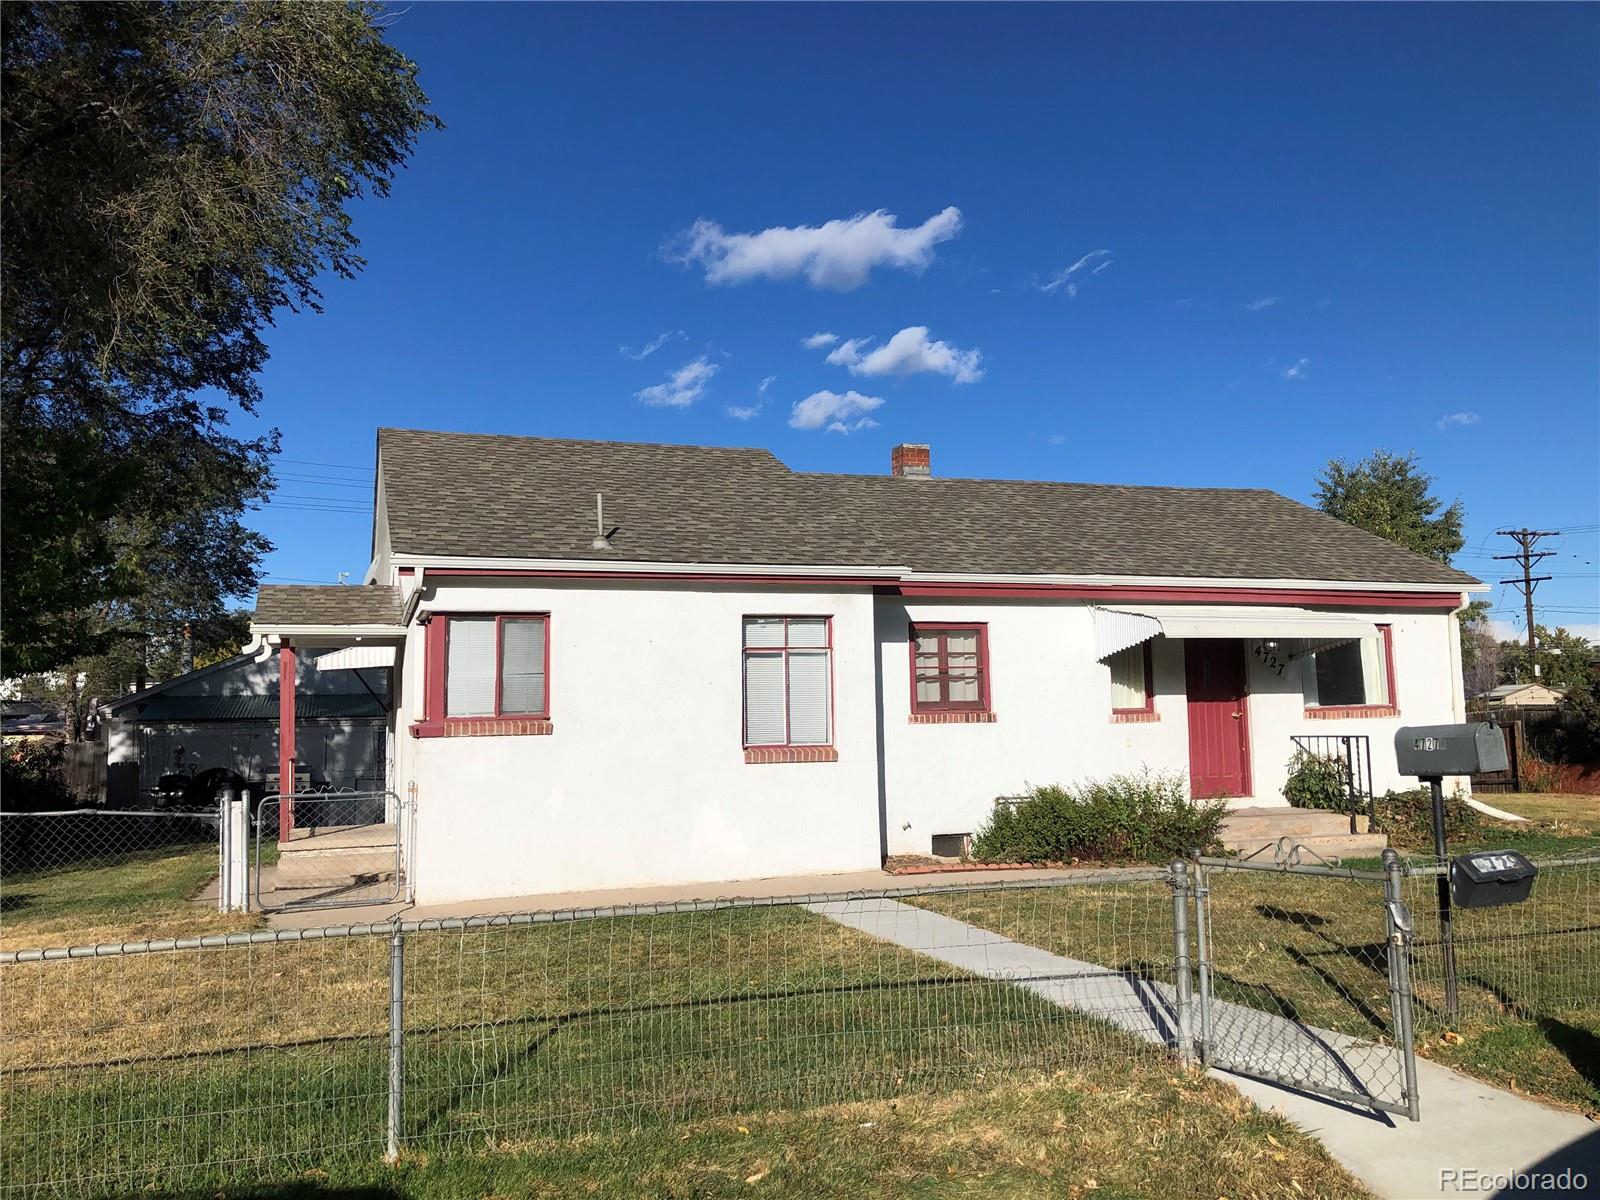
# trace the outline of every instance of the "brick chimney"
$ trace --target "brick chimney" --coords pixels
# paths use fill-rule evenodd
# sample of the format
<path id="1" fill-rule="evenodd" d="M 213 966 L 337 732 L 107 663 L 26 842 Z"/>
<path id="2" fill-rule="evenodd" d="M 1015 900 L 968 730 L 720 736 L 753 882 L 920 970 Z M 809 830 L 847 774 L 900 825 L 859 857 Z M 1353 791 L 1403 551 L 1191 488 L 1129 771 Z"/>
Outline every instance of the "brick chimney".
<path id="1" fill-rule="evenodd" d="M 929 478 L 931 474 L 931 453 L 930 446 L 926 444 L 900 444 L 893 447 L 891 455 L 891 475 L 912 478 Z"/>

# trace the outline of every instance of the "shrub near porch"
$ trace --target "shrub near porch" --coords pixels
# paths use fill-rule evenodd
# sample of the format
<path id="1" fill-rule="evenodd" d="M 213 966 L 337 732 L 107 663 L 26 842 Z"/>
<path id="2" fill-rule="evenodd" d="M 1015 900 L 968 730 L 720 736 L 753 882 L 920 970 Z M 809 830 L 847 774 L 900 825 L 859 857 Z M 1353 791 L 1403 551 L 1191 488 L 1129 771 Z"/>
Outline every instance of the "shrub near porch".
<path id="1" fill-rule="evenodd" d="M 1198 850 L 1215 849 L 1226 807 L 1220 802 L 1191 801 L 1183 774 L 1143 772 L 1067 787 L 1056 785 L 1034 786 L 1019 800 L 999 803 L 993 815 L 974 838 L 972 855 L 979 862 L 1085 862 L 1164 864 Z"/>

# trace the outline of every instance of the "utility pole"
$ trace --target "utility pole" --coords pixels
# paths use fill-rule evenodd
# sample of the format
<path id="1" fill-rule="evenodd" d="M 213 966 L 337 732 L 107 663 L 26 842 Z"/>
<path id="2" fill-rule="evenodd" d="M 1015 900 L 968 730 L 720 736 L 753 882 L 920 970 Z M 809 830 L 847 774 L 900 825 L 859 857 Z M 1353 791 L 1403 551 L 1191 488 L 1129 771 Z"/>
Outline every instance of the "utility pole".
<path id="1" fill-rule="evenodd" d="M 1521 576 L 1500 580 L 1502 584 L 1516 585 L 1521 589 L 1525 603 L 1526 633 L 1528 656 L 1534 679 L 1539 679 L 1540 671 L 1536 656 L 1536 640 L 1533 596 L 1536 584 L 1551 579 L 1550 575 L 1534 576 L 1531 572 L 1536 563 L 1554 555 L 1556 551 L 1538 551 L 1534 549 L 1540 539 L 1557 535 L 1557 531 L 1540 531 L 1524 528 L 1496 530 L 1496 535 L 1511 537 L 1519 545 L 1519 552 L 1515 554 L 1494 556 L 1496 560 L 1515 561 L 1521 568 Z"/>

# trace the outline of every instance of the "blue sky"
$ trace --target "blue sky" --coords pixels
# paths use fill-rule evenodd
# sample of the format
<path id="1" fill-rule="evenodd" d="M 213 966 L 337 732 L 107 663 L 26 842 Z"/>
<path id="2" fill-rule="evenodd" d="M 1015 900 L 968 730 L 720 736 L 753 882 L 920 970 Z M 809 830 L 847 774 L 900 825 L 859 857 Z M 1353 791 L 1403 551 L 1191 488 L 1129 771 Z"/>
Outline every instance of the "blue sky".
<path id="1" fill-rule="evenodd" d="M 570 6 L 421 4 L 403 10 L 390 36 L 413 59 L 447 129 L 427 136 L 388 199 L 360 204 L 355 221 L 370 265 L 358 280 L 327 282 L 324 314 L 286 316 L 273 333 L 260 421 L 283 431 L 280 496 L 258 519 L 278 547 L 267 567 L 275 580 L 360 579 L 368 554 L 367 488 L 377 425 L 768 447 L 795 469 L 882 472 L 897 441 L 931 442 L 936 474 L 1272 488 L 1303 500 L 1328 457 L 1410 449 L 1468 511 L 1467 570 L 1498 580 L 1502 524 L 1569 530 L 1538 594 L 1543 620 L 1600 634 L 1600 104 L 1600 10 L 1592 6 Z"/>

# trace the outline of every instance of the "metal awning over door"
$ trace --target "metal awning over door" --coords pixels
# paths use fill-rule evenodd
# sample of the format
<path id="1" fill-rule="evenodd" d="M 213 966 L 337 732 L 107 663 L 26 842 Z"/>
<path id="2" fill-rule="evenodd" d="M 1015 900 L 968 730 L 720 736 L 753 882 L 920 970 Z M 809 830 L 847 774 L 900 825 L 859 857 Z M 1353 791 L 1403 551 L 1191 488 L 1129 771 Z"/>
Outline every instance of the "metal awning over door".
<path id="1" fill-rule="evenodd" d="M 1153 605 L 1134 608 L 1092 608 L 1095 629 L 1096 657 L 1101 660 L 1160 635 L 1171 638 L 1274 640 L 1291 644 L 1290 657 L 1380 635 L 1375 624 L 1361 618 L 1303 608 L 1234 605 Z"/>

